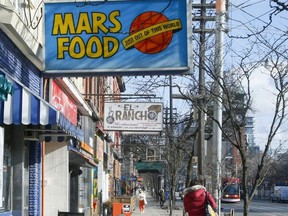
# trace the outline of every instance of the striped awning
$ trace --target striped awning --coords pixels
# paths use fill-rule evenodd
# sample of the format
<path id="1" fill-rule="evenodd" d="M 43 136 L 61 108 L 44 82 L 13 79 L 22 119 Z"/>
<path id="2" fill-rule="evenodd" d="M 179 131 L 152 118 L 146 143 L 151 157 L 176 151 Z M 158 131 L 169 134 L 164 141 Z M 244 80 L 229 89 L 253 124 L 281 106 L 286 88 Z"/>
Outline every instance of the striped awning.
<path id="1" fill-rule="evenodd" d="M 27 89 L 14 81 L 10 81 L 13 83 L 13 91 L 12 95 L 9 94 L 6 101 L 0 101 L 0 124 L 10 125 L 12 124 L 19 125 L 21 124 L 26 125 L 32 124 L 33 125 L 52 125 L 57 123 L 57 111 L 53 108 L 45 101 L 39 97 L 34 95 Z"/>
<path id="2" fill-rule="evenodd" d="M 41 125 L 47 127 L 47 131 L 50 133 L 45 136 L 42 136 L 41 140 L 46 141 L 56 141 L 61 142 L 66 141 L 73 137 L 80 141 L 84 141 L 84 132 L 70 121 L 61 113 L 53 107 L 47 102 L 41 98 L 35 95 L 27 88 L 21 85 L 17 82 L 11 79 L 7 78 L 13 85 L 13 92 L 11 96 L 9 93 L 6 101 L 0 101 L 0 124 L 11 125 L 11 124 L 18 125 Z M 56 132 L 51 130 L 52 125 Z M 58 127 L 62 130 L 59 132 Z"/>

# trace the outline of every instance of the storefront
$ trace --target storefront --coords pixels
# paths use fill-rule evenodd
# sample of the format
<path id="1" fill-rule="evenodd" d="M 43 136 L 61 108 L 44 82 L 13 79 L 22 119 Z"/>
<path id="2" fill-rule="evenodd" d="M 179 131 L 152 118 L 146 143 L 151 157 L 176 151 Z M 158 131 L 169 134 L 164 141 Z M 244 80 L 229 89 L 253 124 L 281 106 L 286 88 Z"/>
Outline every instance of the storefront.
<path id="1" fill-rule="evenodd" d="M 0 215 L 20 215 L 57 215 L 58 210 L 70 211 L 73 195 L 77 193 L 77 211 L 84 210 L 89 216 L 89 210 L 91 206 L 92 182 L 92 170 L 96 165 L 93 159 L 93 151 L 89 148 L 90 153 L 82 148 L 81 142 L 86 143 L 91 142 L 85 140 L 85 134 L 83 130 L 76 126 L 74 122 L 70 119 L 62 112 L 43 99 L 50 92 L 45 92 L 43 86 L 43 80 L 41 71 L 34 66 L 0 28 L 0 74 L 14 87 L 10 95 L 9 93 L 6 101 L 0 101 L 0 209 Z M 83 172 L 77 176 L 77 187 L 73 187 L 76 183 L 73 179 L 73 175 L 77 169 L 78 173 Z M 87 127 L 96 128 L 92 120 Z M 91 130 L 92 138 L 93 142 L 94 132 Z M 88 189 L 86 194 L 81 193 Z M 93 143 L 89 146 L 93 149 Z"/>

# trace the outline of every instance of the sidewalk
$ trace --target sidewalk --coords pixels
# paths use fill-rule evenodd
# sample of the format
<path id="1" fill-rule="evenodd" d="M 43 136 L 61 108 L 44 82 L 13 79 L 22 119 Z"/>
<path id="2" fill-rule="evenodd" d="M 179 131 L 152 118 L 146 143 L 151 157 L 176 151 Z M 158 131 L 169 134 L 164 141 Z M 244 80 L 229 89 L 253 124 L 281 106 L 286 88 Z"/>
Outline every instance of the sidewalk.
<path id="1" fill-rule="evenodd" d="M 132 216 L 138 216 L 136 215 L 147 216 L 168 216 L 169 214 L 169 210 L 167 210 L 167 201 L 164 205 L 164 207 L 162 210 L 160 207 L 159 201 L 157 204 L 156 202 L 153 197 L 152 197 L 148 195 L 147 198 L 147 205 L 145 206 L 145 210 L 143 214 L 141 214 L 138 207 L 138 203 L 136 203 L 136 208 L 134 212 L 133 210 Z M 183 212 L 182 208 L 183 207 L 178 205 L 183 203 L 181 203 L 177 202 L 177 206 L 178 206 L 180 210 L 173 210 L 173 216 L 183 216 Z"/>
<path id="2" fill-rule="evenodd" d="M 145 210 L 143 214 L 140 213 L 138 205 L 138 201 L 136 201 L 136 207 L 135 211 L 132 212 L 132 216 L 169 216 L 170 211 L 167 208 L 167 200 L 165 203 L 163 209 L 160 208 L 160 204 L 155 202 L 154 198 L 149 195 L 147 195 L 147 205 L 145 206 Z M 173 210 L 172 215 L 175 216 L 183 216 L 183 202 L 179 200 L 177 201 L 176 202 L 176 206 L 178 210 Z M 223 209 L 221 216 L 228 215 L 229 215 L 230 211 L 230 208 L 226 208 L 228 209 Z M 235 216 L 239 216 L 243 214 L 244 213 L 236 213 L 235 211 Z"/>

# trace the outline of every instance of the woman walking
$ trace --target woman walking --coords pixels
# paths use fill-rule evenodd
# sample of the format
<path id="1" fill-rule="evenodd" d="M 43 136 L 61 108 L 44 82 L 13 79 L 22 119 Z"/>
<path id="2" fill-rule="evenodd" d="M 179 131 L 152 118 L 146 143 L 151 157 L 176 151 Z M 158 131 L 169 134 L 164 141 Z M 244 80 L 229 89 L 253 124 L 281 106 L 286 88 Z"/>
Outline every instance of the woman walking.
<path id="1" fill-rule="evenodd" d="M 183 202 L 185 211 L 187 212 L 189 216 L 205 216 L 205 209 L 207 201 L 208 201 L 211 206 L 216 213 L 217 207 L 216 203 L 215 201 L 211 194 L 207 191 L 205 187 L 203 186 L 201 181 L 196 179 L 193 179 L 190 183 L 190 187 L 185 189 L 183 193 L 184 193 L 184 197 Z"/>
<path id="2" fill-rule="evenodd" d="M 139 209 L 141 214 L 144 213 L 145 206 L 147 203 L 146 198 L 146 194 L 140 189 L 139 189 L 138 193 L 138 197 L 139 203 L 138 201 Z"/>

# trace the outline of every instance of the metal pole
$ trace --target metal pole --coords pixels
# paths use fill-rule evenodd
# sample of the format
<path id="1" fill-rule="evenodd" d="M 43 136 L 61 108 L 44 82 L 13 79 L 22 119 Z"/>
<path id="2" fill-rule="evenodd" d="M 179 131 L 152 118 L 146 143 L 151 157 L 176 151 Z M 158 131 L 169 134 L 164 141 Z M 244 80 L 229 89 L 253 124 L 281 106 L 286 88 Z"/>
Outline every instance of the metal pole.
<path id="1" fill-rule="evenodd" d="M 173 135 L 173 100 L 172 95 L 173 91 L 172 86 L 172 77 L 173 76 L 169 75 L 169 103 L 170 107 L 169 120 L 169 133 L 168 137 L 169 141 L 169 148 L 172 149 Z M 172 215 L 173 208 L 172 204 L 173 200 L 173 187 L 172 189 L 174 182 L 174 174 L 175 174 L 172 166 L 173 162 L 169 161 L 168 163 L 170 163 L 169 168 L 169 172 L 168 172 L 170 177 L 169 186 L 169 205 L 168 205 L 170 210 L 169 213 L 170 216 Z M 170 157 L 170 154 L 172 153 L 168 153 L 168 159 L 170 159 L 170 160 L 174 157 Z M 168 208 L 167 211 L 168 213 Z"/>
<path id="2" fill-rule="evenodd" d="M 200 34 L 199 61 L 199 95 L 204 95 L 205 93 L 205 66 L 204 68 L 205 62 L 205 49 L 206 51 L 205 42 L 205 26 L 206 22 L 204 18 L 206 14 L 206 0 L 201 0 L 201 16 L 202 18 L 200 22 L 200 30 L 201 30 Z M 198 166 L 198 176 L 204 180 L 205 183 L 205 179 L 204 160 L 204 145 L 205 127 L 204 123 L 205 119 L 205 115 L 203 109 L 203 98 L 199 98 L 199 105 L 200 109 L 198 111 L 199 132 L 198 135 Z"/>
<path id="3" fill-rule="evenodd" d="M 215 85 L 216 87 L 215 91 L 218 95 L 214 98 L 214 117 L 217 121 L 214 122 L 213 127 L 213 131 L 214 143 L 217 147 L 216 152 L 217 152 L 216 171 L 216 177 L 217 197 L 218 211 L 218 215 L 221 215 L 221 171 L 222 149 L 222 133 L 221 129 L 222 125 L 222 90 L 221 88 L 223 76 L 223 51 L 222 47 L 224 43 L 224 35 L 225 13 L 226 9 L 225 8 L 225 4 L 226 6 L 225 0 L 216 0 L 216 27 L 215 42 L 216 40 L 215 49 L 215 73 L 216 81 Z"/>

